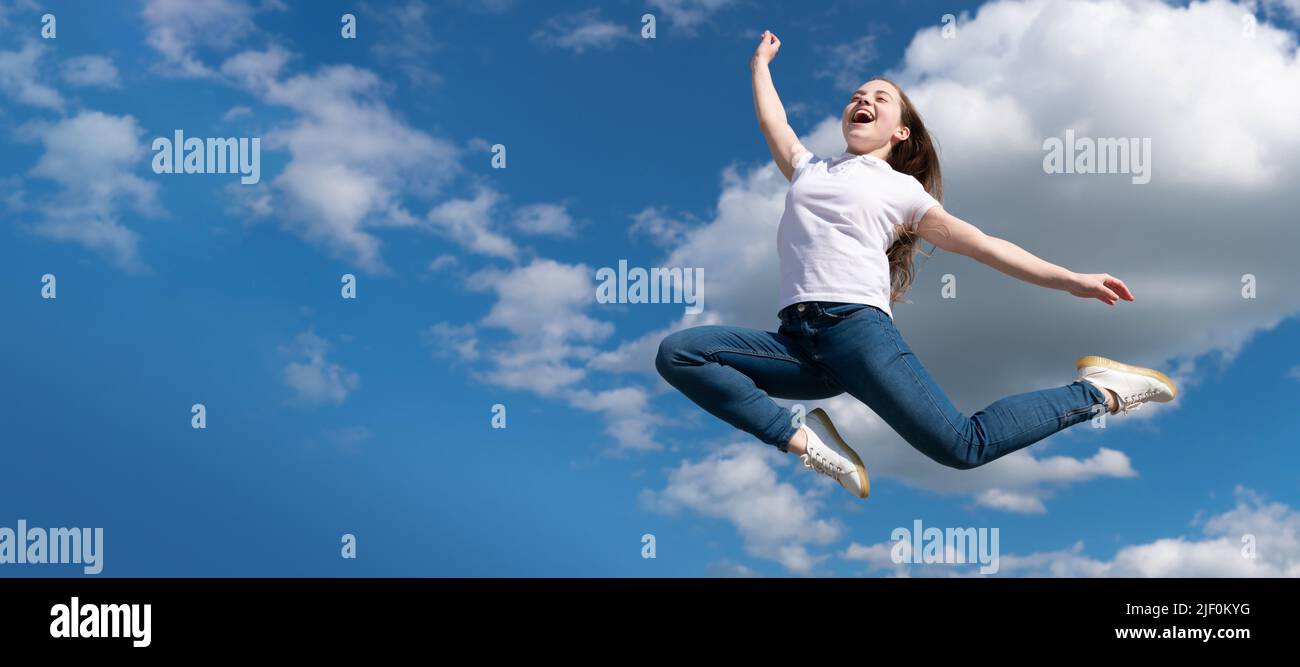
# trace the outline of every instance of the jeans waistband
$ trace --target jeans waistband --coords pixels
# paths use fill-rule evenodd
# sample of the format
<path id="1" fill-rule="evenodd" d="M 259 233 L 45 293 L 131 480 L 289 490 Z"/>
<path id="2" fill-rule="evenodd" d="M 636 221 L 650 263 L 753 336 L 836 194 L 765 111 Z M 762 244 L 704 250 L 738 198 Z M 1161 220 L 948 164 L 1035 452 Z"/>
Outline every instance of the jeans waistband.
<path id="1" fill-rule="evenodd" d="M 809 301 L 789 305 L 781 310 L 778 314 L 780 321 L 785 322 L 800 318 L 814 318 L 823 314 L 826 307 L 840 305 L 845 305 L 838 302 Z"/>

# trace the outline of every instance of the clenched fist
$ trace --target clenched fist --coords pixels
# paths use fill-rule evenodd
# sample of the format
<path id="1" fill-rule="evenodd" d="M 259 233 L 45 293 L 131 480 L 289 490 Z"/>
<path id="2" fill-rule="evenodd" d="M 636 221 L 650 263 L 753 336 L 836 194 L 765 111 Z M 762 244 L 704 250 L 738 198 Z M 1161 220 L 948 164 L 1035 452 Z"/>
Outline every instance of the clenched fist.
<path id="1" fill-rule="evenodd" d="M 770 31 L 764 31 L 759 44 L 754 54 L 751 64 L 753 66 L 766 65 L 771 62 L 776 55 L 782 42 Z"/>

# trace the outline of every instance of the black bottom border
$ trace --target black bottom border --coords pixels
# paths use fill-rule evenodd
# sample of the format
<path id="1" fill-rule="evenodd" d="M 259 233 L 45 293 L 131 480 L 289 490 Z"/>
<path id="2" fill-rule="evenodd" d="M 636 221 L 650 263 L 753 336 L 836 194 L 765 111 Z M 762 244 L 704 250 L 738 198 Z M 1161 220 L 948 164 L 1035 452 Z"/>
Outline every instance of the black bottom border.
<path id="1" fill-rule="evenodd" d="M 155 652 L 201 648 L 246 653 L 274 648 L 328 652 L 409 647 L 425 651 L 435 644 L 488 646 L 492 651 L 579 654 L 598 651 L 592 638 L 654 650 L 707 637 L 743 639 L 749 649 L 804 636 L 815 653 L 838 643 L 887 640 L 889 645 L 949 649 L 1014 647 L 1047 643 L 1055 647 L 1155 651 L 1288 649 L 1299 635 L 1294 624 L 1299 579 L 419 579 L 266 579 L 0 579 L 0 638 L 6 646 L 25 645 L 57 653 L 63 649 Z M 134 647 L 130 638 L 56 638 L 51 635 L 55 605 L 71 606 L 74 596 L 83 615 L 89 605 L 150 604 L 150 647 Z M 1248 633 L 1249 637 L 1189 637 L 1204 630 Z M 1118 633 L 1151 628 L 1157 637 L 1120 639 Z"/>

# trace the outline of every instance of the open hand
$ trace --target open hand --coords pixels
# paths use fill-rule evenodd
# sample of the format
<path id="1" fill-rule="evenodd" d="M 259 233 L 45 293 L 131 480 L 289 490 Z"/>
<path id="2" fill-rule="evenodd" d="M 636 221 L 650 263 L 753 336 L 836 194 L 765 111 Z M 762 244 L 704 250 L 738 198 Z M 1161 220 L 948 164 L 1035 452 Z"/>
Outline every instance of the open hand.
<path id="1" fill-rule="evenodd" d="M 1075 282 L 1071 286 L 1068 291 L 1073 295 L 1084 298 L 1096 298 L 1109 305 L 1114 305 L 1118 300 L 1135 301 L 1134 297 L 1123 281 L 1108 274 L 1076 274 Z"/>

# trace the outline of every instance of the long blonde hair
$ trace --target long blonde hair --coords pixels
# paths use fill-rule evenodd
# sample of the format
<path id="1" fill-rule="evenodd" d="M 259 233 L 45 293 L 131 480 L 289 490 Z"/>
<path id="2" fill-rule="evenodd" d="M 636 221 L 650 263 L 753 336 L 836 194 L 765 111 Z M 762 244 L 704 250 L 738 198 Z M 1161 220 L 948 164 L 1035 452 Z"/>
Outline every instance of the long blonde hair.
<path id="1" fill-rule="evenodd" d="M 936 144 L 906 93 L 893 81 L 883 77 L 876 77 L 872 80 L 886 81 L 900 92 L 901 124 L 911 129 L 909 138 L 894 145 L 890 151 L 887 162 L 896 171 L 910 175 L 917 179 L 926 191 L 937 200 L 942 202 L 943 196 L 941 169 Z M 897 226 L 897 239 L 887 251 L 890 273 L 891 289 L 890 302 L 911 303 L 901 298 L 910 288 L 915 275 L 914 256 L 921 239 L 917 233 L 918 223 L 911 222 Z"/>

